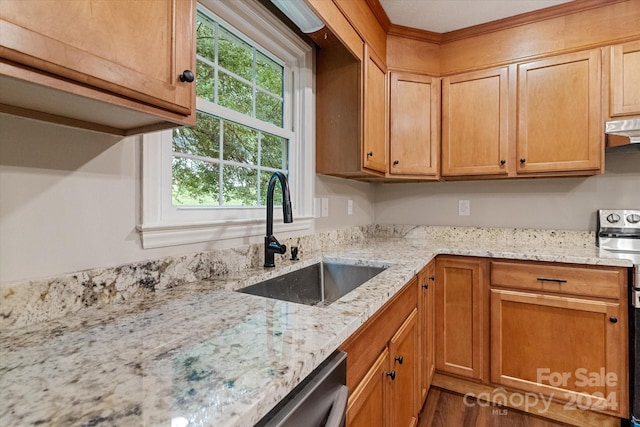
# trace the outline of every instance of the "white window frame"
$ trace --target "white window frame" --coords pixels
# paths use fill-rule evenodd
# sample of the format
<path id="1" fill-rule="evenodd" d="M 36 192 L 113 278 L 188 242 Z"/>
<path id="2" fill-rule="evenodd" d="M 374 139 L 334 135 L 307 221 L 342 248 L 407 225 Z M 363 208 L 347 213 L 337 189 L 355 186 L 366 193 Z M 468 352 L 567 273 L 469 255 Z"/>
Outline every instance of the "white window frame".
<path id="1" fill-rule="evenodd" d="M 285 75 L 285 80 L 290 78 L 292 91 L 285 90 L 284 97 L 290 100 L 293 111 L 284 111 L 284 129 L 273 125 L 273 135 L 286 135 L 289 139 L 289 184 L 291 192 L 294 222 L 289 224 L 282 224 L 282 210 L 276 206 L 274 214 L 274 232 L 288 232 L 308 229 L 313 226 L 313 207 L 315 156 L 314 50 L 260 4 L 253 1 L 219 0 L 201 0 L 197 7 L 210 12 L 222 23 L 241 32 L 263 49 L 284 61 L 289 70 Z M 143 249 L 265 235 L 266 212 L 264 207 L 177 207 L 172 205 L 171 183 L 172 145 L 172 130 L 147 134 L 142 137 L 142 169 L 141 222 L 138 226 Z M 236 112 L 236 122 L 251 126 L 251 119 Z M 209 103 L 208 107 L 213 110 L 225 107 Z M 226 109 L 227 117 L 235 112 Z M 197 99 L 198 104 L 209 101 Z"/>

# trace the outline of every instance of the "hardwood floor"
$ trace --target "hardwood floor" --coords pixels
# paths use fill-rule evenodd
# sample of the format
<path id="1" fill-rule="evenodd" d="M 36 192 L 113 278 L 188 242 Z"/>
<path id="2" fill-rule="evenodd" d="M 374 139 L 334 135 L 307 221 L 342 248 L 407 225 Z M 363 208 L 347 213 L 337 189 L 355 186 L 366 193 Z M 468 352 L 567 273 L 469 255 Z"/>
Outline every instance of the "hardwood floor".
<path id="1" fill-rule="evenodd" d="M 500 407 L 483 402 L 474 401 L 473 404 L 465 403 L 464 396 L 456 393 L 438 388 L 433 386 L 429 392 L 427 399 L 420 415 L 418 427 L 449 427 L 453 426 L 460 427 L 565 427 L 565 424 L 552 421 L 509 408 Z"/>

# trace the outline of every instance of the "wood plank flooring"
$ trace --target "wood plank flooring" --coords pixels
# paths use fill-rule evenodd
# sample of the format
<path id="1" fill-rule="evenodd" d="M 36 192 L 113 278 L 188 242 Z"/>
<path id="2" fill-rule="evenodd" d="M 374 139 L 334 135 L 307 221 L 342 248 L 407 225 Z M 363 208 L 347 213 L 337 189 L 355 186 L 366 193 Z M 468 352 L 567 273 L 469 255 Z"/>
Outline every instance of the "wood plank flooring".
<path id="1" fill-rule="evenodd" d="M 500 407 L 482 402 L 476 402 L 472 405 L 465 404 L 464 396 L 456 393 L 435 387 L 431 387 L 427 399 L 420 415 L 418 427 L 449 427 L 453 426 L 460 427 L 566 427 L 566 424 L 555 422 L 513 409 Z"/>

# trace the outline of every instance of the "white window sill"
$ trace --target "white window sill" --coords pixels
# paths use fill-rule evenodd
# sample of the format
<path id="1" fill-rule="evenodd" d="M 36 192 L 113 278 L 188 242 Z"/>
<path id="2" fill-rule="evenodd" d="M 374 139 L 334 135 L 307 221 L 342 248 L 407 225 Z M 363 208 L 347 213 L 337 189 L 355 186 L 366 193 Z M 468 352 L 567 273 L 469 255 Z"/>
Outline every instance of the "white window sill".
<path id="1" fill-rule="evenodd" d="M 212 241 L 247 237 L 264 236 L 266 229 L 266 221 L 262 219 L 250 219 L 248 220 L 234 220 L 181 223 L 177 224 L 166 223 L 158 224 L 144 224 L 137 227 L 140 233 L 143 248 L 145 249 Z M 310 229 L 313 224 L 313 217 L 294 218 L 294 222 L 287 224 L 274 220 L 274 233 L 290 232 Z"/>

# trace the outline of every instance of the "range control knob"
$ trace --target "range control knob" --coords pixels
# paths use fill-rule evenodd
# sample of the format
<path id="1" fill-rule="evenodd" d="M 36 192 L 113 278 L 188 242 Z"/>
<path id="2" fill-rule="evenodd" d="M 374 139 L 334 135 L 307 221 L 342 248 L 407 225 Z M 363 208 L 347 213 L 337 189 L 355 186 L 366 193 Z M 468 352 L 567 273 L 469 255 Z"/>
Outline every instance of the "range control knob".
<path id="1" fill-rule="evenodd" d="M 626 219 L 629 223 L 636 224 L 640 222 L 640 215 L 636 214 L 631 214 L 627 216 Z"/>
<path id="2" fill-rule="evenodd" d="M 620 216 L 619 215 L 615 213 L 610 213 L 606 218 L 609 223 L 616 223 L 620 220 Z"/>

